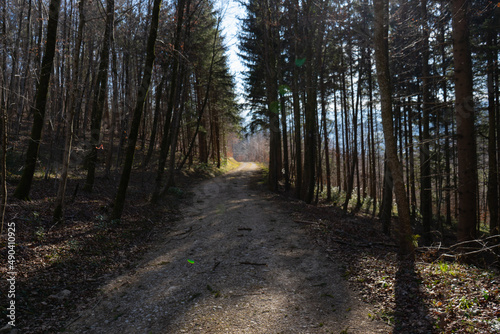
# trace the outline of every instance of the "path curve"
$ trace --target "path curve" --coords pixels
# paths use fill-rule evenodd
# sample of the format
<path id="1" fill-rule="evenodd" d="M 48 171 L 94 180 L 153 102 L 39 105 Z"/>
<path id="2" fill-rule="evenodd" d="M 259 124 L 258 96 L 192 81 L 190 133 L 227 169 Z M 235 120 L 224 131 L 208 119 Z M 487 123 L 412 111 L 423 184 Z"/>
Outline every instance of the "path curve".
<path id="1" fill-rule="evenodd" d="M 101 289 L 103 297 L 92 307 L 81 312 L 79 319 L 70 325 L 67 331 L 74 333 L 254 333 L 339 333 L 344 330 L 348 333 L 386 333 L 392 331 L 386 324 L 370 319 L 370 308 L 350 291 L 336 264 L 328 260 L 326 254 L 311 241 L 303 227 L 292 219 L 290 213 L 269 200 L 269 195 L 249 185 L 260 175 L 258 165 L 251 163 L 242 163 L 240 167 L 225 175 L 202 183 L 195 188 L 193 203 L 183 208 L 184 219 L 176 223 L 153 251 L 145 256 L 144 261 L 134 270 L 113 280 Z"/>

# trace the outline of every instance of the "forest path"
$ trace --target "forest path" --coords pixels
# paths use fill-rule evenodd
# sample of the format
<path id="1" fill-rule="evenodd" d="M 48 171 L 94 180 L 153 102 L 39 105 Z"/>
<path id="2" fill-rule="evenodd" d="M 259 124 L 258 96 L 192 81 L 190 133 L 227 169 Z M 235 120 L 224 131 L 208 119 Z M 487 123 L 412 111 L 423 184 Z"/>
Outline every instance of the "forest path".
<path id="1" fill-rule="evenodd" d="M 102 298 L 94 307 L 81 312 L 81 317 L 67 328 L 67 332 L 82 333 L 265 333 L 339 333 L 344 330 L 348 333 L 386 333 L 392 331 L 386 324 L 369 319 L 370 308 L 350 291 L 336 264 L 328 260 L 326 253 L 312 242 L 302 225 L 293 221 L 290 212 L 269 200 L 269 194 L 250 186 L 261 177 L 258 165 L 251 163 L 245 163 L 223 176 L 205 182 L 196 187 L 193 204 L 184 208 L 184 219 L 175 223 L 172 230 L 166 231 L 163 240 L 136 269 L 115 279 L 102 288 Z"/>

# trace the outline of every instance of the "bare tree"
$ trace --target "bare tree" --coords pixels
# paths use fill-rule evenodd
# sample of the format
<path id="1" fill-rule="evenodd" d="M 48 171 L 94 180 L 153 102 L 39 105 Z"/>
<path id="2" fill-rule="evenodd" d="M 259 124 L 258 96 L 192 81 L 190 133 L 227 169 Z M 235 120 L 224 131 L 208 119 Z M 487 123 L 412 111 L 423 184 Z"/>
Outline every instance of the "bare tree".
<path id="1" fill-rule="evenodd" d="M 103 111 L 108 87 L 108 72 L 110 47 L 112 43 L 114 20 L 114 0 L 107 0 L 106 23 L 101 52 L 100 57 L 100 61 L 93 101 L 91 120 L 91 136 L 89 152 L 87 157 L 86 166 L 88 170 L 84 190 L 88 191 L 92 191 L 95 178 L 95 172 L 97 160 L 97 153 L 100 148 L 101 127 Z"/>
<path id="2" fill-rule="evenodd" d="M 38 83 L 34 104 L 30 110 L 34 117 L 31 132 L 23 173 L 20 181 L 14 193 L 14 197 L 25 200 L 29 199 L 29 195 L 35 170 L 44 122 L 46 109 L 47 95 L 50 84 L 50 80 L 53 68 L 53 61 L 56 47 L 58 20 L 59 16 L 60 0 L 51 0 L 49 6 L 49 19 L 47 27 L 45 51 L 42 60 L 40 75 L 40 79 Z"/>
<path id="3" fill-rule="evenodd" d="M 142 114 L 144 109 L 144 105 L 149 88 L 151 80 L 155 56 L 155 47 L 158 30 L 160 8 L 162 0 L 154 0 L 150 30 L 147 43 L 146 60 L 142 81 L 138 91 L 136 105 L 134 111 L 132 122 L 127 145 L 124 165 L 114 204 L 113 210 L 111 216 L 111 220 L 120 219 L 123 211 L 126 195 L 134 158 L 135 150 Z"/>
<path id="4" fill-rule="evenodd" d="M 73 135 L 73 121 L 75 113 L 75 105 L 76 93 L 78 90 L 77 84 L 80 73 L 80 53 L 83 36 L 83 32 L 85 24 L 84 0 L 80 0 L 79 5 L 79 23 L 72 67 L 73 73 L 73 86 L 70 87 L 69 91 L 69 101 L 66 110 L 66 124 L 65 143 L 64 147 L 62 168 L 59 186 L 58 189 L 53 218 L 56 222 L 62 219 L 64 211 L 64 204 L 67 181 L 72 147 Z"/>

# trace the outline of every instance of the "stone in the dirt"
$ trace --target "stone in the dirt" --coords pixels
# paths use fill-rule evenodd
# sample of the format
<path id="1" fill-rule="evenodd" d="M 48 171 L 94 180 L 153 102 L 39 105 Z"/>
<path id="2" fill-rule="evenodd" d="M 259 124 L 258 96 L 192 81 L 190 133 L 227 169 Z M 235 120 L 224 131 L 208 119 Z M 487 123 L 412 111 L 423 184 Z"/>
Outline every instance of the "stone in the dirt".
<path id="1" fill-rule="evenodd" d="M 68 298 L 71 293 L 72 292 L 66 289 L 64 290 L 63 290 L 57 294 L 53 295 L 51 295 L 47 298 L 61 300 Z"/>

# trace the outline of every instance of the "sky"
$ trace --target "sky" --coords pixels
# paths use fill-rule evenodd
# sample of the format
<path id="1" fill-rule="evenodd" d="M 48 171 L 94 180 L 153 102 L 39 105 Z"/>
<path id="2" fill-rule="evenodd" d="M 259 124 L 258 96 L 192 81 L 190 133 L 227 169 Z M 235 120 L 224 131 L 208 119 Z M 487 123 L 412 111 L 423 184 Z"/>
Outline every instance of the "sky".
<path id="1" fill-rule="evenodd" d="M 238 33 L 241 25 L 238 17 L 244 16 L 244 9 L 236 0 L 217 0 L 218 5 L 222 10 L 223 15 L 222 22 L 222 27 L 225 38 L 225 43 L 229 48 L 229 64 L 231 72 L 235 78 L 236 81 L 238 98 L 241 102 L 243 89 L 242 82 L 242 78 L 241 72 L 246 69 L 238 55 Z"/>

